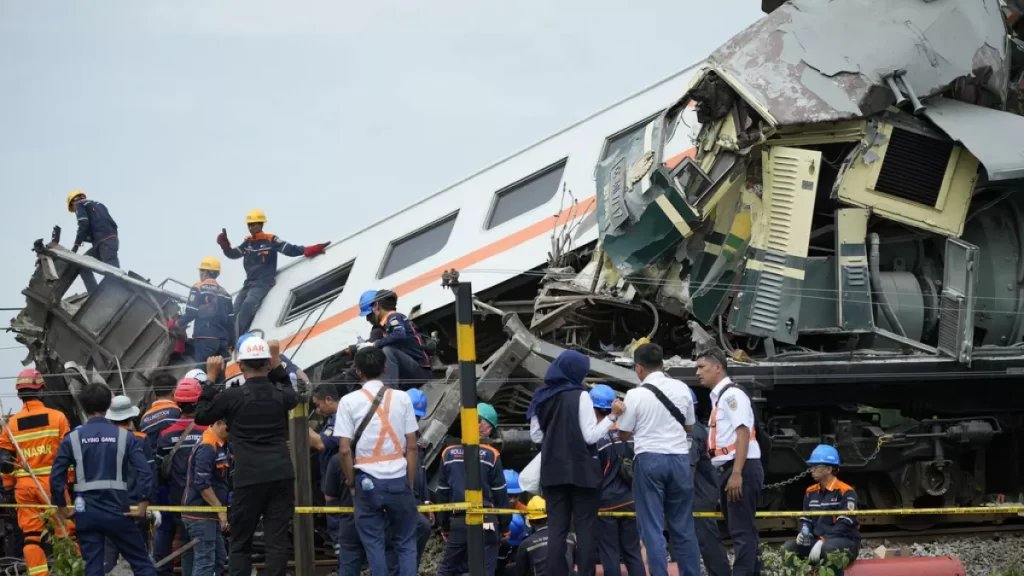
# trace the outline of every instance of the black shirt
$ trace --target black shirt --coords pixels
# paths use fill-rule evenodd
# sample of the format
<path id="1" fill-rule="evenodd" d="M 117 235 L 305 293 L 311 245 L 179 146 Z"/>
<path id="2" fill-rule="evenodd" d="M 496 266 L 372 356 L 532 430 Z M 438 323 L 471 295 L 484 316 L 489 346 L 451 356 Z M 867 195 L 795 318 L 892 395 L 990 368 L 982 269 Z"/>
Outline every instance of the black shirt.
<path id="1" fill-rule="evenodd" d="M 240 487 L 295 478 L 288 446 L 289 422 L 289 411 L 297 406 L 298 399 L 285 370 L 279 366 L 270 373 L 269 378 L 259 377 L 245 380 L 245 384 L 218 392 L 214 386 L 207 386 L 200 397 L 195 418 L 197 424 L 210 424 L 223 419 L 228 423 L 234 457 L 234 487 Z"/>

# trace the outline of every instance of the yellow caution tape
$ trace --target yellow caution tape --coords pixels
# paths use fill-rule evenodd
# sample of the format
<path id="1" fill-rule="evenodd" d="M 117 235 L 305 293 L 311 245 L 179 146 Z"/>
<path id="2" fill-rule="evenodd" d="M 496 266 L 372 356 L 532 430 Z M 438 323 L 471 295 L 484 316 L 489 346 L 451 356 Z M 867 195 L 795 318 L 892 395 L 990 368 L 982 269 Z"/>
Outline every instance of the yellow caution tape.
<path id="1" fill-rule="evenodd" d="M 1024 515 L 1024 504 L 1014 506 L 990 506 L 955 508 L 878 509 L 861 509 L 852 512 L 858 516 L 963 515 Z M 443 512 L 464 511 L 471 514 L 489 515 L 500 514 L 526 514 L 525 510 L 494 508 L 473 508 L 471 502 L 419 505 L 418 512 Z M 776 511 L 755 513 L 757 518 L 791 518 L 829 516 L 835 516 L 837 511 Z M 153 511 L 184 513 L 206 513 L 227 511 L 227 507 L 193 506 L 154 506 L 146 508 Z M 296 514 L 350 514 L 355 510 L 351 507 L 321 506 L 302 506 L 294 508 Z M 30 504 L 0 504 L 0 508 L 13 508 L 54 509 L 54 505 Z M 602 511 L 598 516 L 609 517 L 635 517 L 636 512 Z M 715 512 L 697 512 L 692 515 L 698 518 L 722 518 L 722 514 Z"/>

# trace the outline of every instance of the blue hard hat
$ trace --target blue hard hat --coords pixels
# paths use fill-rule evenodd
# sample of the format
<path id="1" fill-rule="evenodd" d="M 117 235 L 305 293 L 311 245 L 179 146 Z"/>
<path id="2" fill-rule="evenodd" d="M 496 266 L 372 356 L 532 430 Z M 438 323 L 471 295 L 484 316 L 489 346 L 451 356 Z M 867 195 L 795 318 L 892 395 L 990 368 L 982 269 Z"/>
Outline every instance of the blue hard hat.
<path id="1" fill-rule="evenodd" d="M 833 446 L 827 445 L 818 445 L 813 451 L 810 457 L 807 461 L 807 465 L 824 464 L 822 465 L 839 466 L 840 464 L 840 459 L 838 451 Z"/>
<path id="2" fill-rule="evenodd" d="M 420 417 L 425 417 L 426 415 L 428 403 L 425 393 L 416 388 L 414 388 L 407 391 L 413 406 L 415 416 Z"/>
<path id="3" fill-rule="evenodd" d="M 595 408 L 604 409 L 611 409 L 612 403 L 616 398 L 616 393 L 610 386 L 603 384 L 597 384 L 590 390 L 590 397 Z"/>
<path id="4" fill-rule="evenodd" d="M 377 290 L 372 289 L 363 292 L 359 298 L 360 316 L 364 317 L 370 314 L 373 310 L 373 306 Z"/>
<path id="5" fill-rule="evenodd" d="M 525 538 L 527 534 L 527 527 L 525 519 L 522 515 L 517 514 L 512 516 L 510 524 L 510 533 L 508 539 L 508 543 L 513 546 L 518 546 Z"/>
<path id="6" fill-rule="evenodd" d="M 523 493 L 519 483 L 519 473 L 513 470 L 506 469 L 504 471 L 507 493 L 510 495 L 515 495 Z"/>

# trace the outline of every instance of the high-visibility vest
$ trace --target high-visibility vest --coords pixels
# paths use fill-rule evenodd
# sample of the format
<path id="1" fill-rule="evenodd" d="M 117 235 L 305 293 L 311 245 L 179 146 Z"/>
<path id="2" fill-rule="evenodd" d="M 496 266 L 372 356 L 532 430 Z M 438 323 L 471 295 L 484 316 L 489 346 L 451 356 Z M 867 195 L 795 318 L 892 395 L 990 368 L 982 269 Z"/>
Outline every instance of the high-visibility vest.
<path id="1" fill-rule="evenodd" d="M 354 462 L 355 466 L 385 462 L 398 460 L 404 458 L 404 451 L 399 437 L 389 420 L 389 411 L 394 390 L 388 389 L 385 393 L 382 401 L 376 410 L 376 414 L 380 421 L 380 431 L 371 456 L 355 457 Z M 365 389 L 360 390 L 367 397 L 372 407 L 375 396 Z M 385 452 L 385 444 L 389 439 L 393 445 L 392 450 Z"/>
<path id="2" fill-rule="evenodd" d="M 728 390 L 738 386 L 734 383 L 730 383 L 724 387 L 711 413 L 709 425 L 708 454 L 710 458 L 721 456 L 725 456 L 735 451 L 735 442 L 724 447 L 719 448 L 717 445 L 718 441 L 717 436 L 717 415 L 720 403 Z M 750 431 L 750 441 L 756 440 L 756 426 Z"/>

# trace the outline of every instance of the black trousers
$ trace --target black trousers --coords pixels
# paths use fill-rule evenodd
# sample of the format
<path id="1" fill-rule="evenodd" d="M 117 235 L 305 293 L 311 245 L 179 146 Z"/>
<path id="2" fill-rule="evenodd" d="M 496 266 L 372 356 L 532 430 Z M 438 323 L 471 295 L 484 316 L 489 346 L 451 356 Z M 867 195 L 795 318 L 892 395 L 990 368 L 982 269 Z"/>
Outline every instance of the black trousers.
<path id="1" fill-rule="evenodd" d="M 742 495 L 737 502 L 729 502 L 725 489 L 733 468 L 733 462 L 729 462 L 719 468 L 720 505 L 728 526 L 729 533 L 733 541 L 734 559 L 732 570 L 733 576 L 757 576 L 765 570 L 759 552 L 759 537 L 755 521 L 756 506 L 763 486 L 764 473 L 760 460 L 747 459 L 742 470 Z"/>
<path id="2" fill-rule="evenodd" d="M 583 488 L 573 485 L 543 486 L 549 531 L 546 576 L 569 576 L 569 568 L 565 561 L 567 548 L 566 539 L 570 530 L 570 526 L 574 527 L 577 541 L 577 564 L 579 576 L 594 576 L 598 560 L 596 531 L 600 501 L 600 491 L 596 488 Z"/>
<path id="3" fill-rule="evenodd" d="M 820 558 L 819 562 L 823 563 L 827 560 L 828 554 L 838 551 L 845 552 L 847 559 L 847 565 L 857 558 L 859 549 L 859 543 L 853 540 L 842 538 L 826 538 L 821 550 Z M 812 541 L 809 545 L 798 545 L 795 540 L 788 540 L 783 546 L 785 550 L 791 552 L 797 557 L 804 559 L 808 557 L 816 541 Z M 844 570 L 832 565 L 835 576 L 843 576 Z M 792 560 L 787 564 L 792 565 Z"/>
<path id="4" fill-rule="evenodd" d="M 231 576 L 250 576 L 252 569 L 253 536 L 262 515 L 264 531 L 264 544 L 266 551 L 266 568 L 264 572 L 267 576 L 285 576 L 289 554 L 288 529 L 294 513 L 295 490 L 293 479 L 288 479 L 234 488 L 228 512 L 230 528 L 229 568 Z"/>

